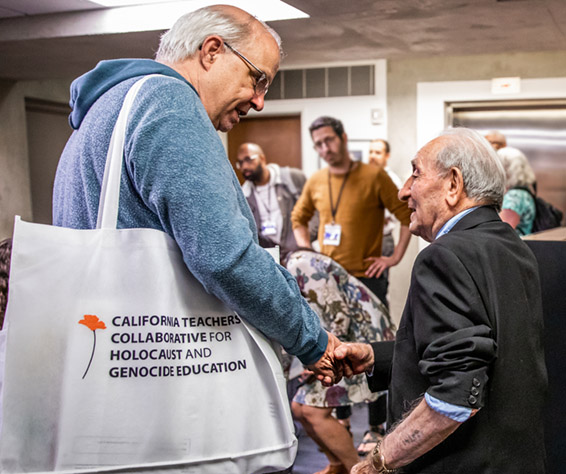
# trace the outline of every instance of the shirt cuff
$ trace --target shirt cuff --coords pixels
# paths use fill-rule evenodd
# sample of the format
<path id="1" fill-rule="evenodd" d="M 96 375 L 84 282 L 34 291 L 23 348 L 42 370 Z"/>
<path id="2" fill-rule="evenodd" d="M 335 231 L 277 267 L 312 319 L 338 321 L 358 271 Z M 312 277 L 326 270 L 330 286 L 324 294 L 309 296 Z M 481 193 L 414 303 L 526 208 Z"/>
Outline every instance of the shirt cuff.
<path id="1" fill-rule="evenodd" d="M 472 416 L 473 412 L 472 408 L 458 406 L 445 402 L 425 393 L 425 398 L 426 402 L 431 409 L 455 421 L 460 422 L 464 422 Z"/>

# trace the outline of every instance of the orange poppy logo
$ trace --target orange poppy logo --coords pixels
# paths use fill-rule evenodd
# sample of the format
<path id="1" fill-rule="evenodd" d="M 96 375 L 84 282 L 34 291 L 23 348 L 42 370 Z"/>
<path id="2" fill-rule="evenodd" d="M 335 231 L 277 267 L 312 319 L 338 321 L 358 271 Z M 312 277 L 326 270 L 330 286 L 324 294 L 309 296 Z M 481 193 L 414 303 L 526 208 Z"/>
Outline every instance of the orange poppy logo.
<path id="1" fill-rule="evenodd" d="M 106 326 L 104 322 L 100 320 L 97 316 L 93 315 L 84 315 L 83 319 L 79 321 L 79 324 L 82 324 L 88 328 L 93 331 L 93 347 L 90 359 L 87 367 L 84 374 L 83 373 L 82 379 L 84 379 L 89 370 L 91 364 L 94 356 L 96 345 L 96 329 L 106 329 Z"/>

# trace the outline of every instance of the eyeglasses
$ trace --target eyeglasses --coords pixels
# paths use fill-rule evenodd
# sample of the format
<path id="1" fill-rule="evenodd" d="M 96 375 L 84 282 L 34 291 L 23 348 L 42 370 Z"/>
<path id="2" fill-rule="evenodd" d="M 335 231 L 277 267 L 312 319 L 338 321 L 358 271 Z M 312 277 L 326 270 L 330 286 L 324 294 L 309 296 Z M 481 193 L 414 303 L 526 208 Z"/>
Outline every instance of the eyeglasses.
<path id="1" fill-rule="evenodd" d="M 237 160 L 236 163 L 236 168 L 240 170 L 244 164 L 251 164 L 251 163 L 259 158 L 259 155 L 255 154 L 257 155 L 252 155 L 244 157 L 242 160 Z"/>
<path id="2" fill-rule="evenodd" d="M 266 73 L 256 66 L 253 63 L 237 50 L 228 44 L 229 43 L 224 42 L 225 46 L 227 47 L 241 59 L 250 66 L 258 72 L 259 76 L 254 76 L 255 82 L 254 91 L 257 96 L 265 95 L 268 91 L 269 85 L 270 85 Z"/>
<path id="3" fill-rule="evenodd" d="M 314 149 L 317 150 L 322 150 L 323 147 L 329 148 L 330 144 L 334 143 L 337 138 L 339 138 L 338 136 L 334 135 L 335 136 L 330 136 L 326 137 L 322 140 L 318 141 L 314 143 Z"/>

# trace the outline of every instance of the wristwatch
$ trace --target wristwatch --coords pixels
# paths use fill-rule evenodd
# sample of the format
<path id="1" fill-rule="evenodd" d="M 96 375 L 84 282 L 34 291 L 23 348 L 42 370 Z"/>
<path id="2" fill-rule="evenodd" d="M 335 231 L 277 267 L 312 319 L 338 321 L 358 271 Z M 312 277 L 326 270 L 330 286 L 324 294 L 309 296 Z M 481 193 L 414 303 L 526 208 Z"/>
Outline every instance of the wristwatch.
<path id="1" fill-rule="evenodd" d="M 396 473 L 399 469 L 390 469 L 386 468 L 385 464 L 385 460 L 383 455 L 380 450 L 382 440 L 379 440 L 376 445 L 372 453 L 372 466 L 377 473 L 380 474 Z"/>

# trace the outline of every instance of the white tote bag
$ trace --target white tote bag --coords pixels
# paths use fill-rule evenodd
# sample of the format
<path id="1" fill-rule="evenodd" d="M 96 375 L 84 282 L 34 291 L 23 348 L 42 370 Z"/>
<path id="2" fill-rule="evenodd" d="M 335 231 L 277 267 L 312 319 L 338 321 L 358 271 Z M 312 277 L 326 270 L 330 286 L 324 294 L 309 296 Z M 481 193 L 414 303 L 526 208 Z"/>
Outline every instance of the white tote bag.
<path id="1" fill-rule="evenodd" d="M 126 119 L 137 90 L 148 77 L 136 83 L 127 96 L 114 131 L 105 171 L 98 224 L 96 230 L 77 230 L 24 222 L 16 218 L 7 314 L 7 346 L 3 400 L 3 424 L 0 439 L 0 473 L 37 472 L 88 472 L 239 473 L 248 474 L 283 470 L 293 463 L 297 446 L 280 363 L 272 343 L 204 289 L 186 268 L 178 245 L 164 232 L 151 229 L 116 229 L 119 190 Z"/>

